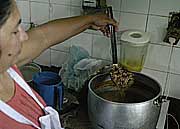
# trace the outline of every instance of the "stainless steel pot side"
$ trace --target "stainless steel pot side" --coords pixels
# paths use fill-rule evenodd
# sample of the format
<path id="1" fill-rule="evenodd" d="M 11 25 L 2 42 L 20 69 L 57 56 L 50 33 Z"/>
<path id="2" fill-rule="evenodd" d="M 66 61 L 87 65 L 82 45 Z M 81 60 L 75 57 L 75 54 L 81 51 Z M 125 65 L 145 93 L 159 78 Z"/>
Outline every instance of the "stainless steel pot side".
<path id="1" fill-rule="evenodd" d="M 88 85 L 88 112 L 90 120 L 94 129 L 155 129 L 158 119 L 160 111 L 161 106 L 159 105 L 158 107 L 158 101 L 161 95 L 161 87 L 158 82 L 157 82 L 153 79 L 147 76 L 140 73 L 135 73 L 135 77 L 140 81 L 141 81 L 147 86 L 149 90 L 154 92 L 155 91 L 153 94 L 154 97 L 147 100 L 143 102 L 135 103 L 121 103 L 109 101 L 102 98 L 96 94 L 94 90 L 97 83 L 110 79 L 109 74 L 105 73 L 106 74 L 102 74 L 94 76 L 90 81 Z"/>

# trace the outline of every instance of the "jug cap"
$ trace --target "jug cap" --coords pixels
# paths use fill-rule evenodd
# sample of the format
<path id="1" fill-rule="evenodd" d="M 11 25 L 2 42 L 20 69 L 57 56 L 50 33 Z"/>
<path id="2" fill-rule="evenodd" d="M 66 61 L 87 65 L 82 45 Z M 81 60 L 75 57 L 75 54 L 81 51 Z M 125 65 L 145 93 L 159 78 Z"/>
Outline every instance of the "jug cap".
<path id="1" fill-rule="evenodd" d="M 120 40 L 126 42 L 134 44 L 132 45 L 137 45 L 139 46 L 144 45 L 148 43 L 149 43 L 150 39 L 150 34 L 148 32 L 144 32 L 140 30 L 126 30 L 128 31 L 124 31 L 121 36 Z"/>

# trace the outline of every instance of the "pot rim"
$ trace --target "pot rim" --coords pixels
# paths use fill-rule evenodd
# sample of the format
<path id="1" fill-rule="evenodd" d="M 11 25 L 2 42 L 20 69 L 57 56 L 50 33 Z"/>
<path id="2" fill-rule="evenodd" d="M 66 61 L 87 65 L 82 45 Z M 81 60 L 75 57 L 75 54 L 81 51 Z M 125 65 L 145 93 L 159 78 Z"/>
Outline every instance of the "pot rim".
<path id="1" fill-rule="evenodd" d="M 93 80 L 99 76 L 101 76 L 105 74 L 106 74 L 108 73 L 99 74 L 90 79 L 89 83 L 88 84 L 88 95 L 90 91 L 95 97 L 96 97 L 105 102 L 117 105 L 130 105 L 128 106 L 135 105 L 140 105 L 148 103 L 157 99 L 161 96 L 162 96 L 161 92 L 162 94 L 162 88 L 158 81 L 157 81 L 153 78 L 141 73 L 136 72 L 132 72 L 135 73 L 140 74 L 144 76 L 149 78 L 156 83 L 157 83 L 158 86 L 160 90 L 158 94 L 154 97 L 151 99 L 141 102 L 127 103 L 120 102 L 122 103 L 118 102 L 115 102 L 107 100 L 97 95 L 92 89 L 90 83 L 91 85 L 92 80 Z"/>

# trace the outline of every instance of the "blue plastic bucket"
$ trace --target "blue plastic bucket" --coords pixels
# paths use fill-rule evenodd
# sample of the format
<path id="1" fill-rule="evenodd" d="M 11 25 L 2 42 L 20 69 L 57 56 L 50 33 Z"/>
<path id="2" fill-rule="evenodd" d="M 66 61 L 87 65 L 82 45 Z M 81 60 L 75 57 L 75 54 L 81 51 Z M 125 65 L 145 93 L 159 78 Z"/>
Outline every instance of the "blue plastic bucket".
<path id="1" fill-rule="evenodd" d="M 33 81 L 35 85 L 35 87 L 37 90 L 37 91 L 44 100 L 48 106 L 51 106 L 56 109 L 60 110 L 62 109 L 64 93 L 64 86 L 62 82 L 61 81 L 61 77 L 56 73 L 48 71 L 43 71 L 45 72 L 40 72 L 34 75 L 33 77 Z"/>

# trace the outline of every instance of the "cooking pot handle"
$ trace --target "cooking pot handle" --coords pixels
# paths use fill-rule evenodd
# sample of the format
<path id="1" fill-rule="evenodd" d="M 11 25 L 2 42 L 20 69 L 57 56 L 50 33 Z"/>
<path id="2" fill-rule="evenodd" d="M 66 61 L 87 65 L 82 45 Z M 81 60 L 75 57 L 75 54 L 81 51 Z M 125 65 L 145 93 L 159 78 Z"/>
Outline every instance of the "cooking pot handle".
<path id="1" fill-rule="evenodd" d="M 165 96 L 164 98 L 161 94 L 158 98 L 153 101 L 153 104 L 159 107 L 161 106 L 163 102 L 166 102 Z"/>
<path id="2" fill-rule="evenodd" d="M 158 98 L 153 101 L 153 104 L 159 107 L 161 106 L 161 105 L 164 101 L 163 96 L 161 94 Z"/>

